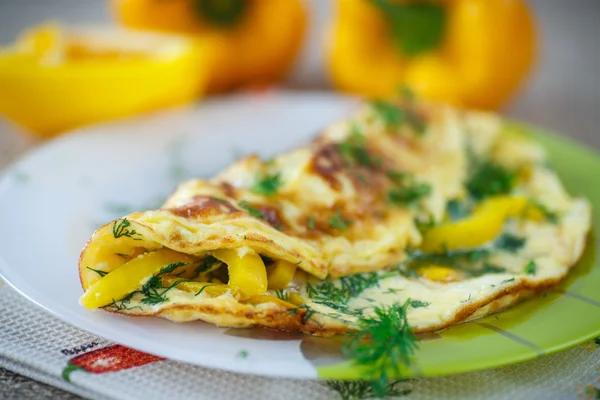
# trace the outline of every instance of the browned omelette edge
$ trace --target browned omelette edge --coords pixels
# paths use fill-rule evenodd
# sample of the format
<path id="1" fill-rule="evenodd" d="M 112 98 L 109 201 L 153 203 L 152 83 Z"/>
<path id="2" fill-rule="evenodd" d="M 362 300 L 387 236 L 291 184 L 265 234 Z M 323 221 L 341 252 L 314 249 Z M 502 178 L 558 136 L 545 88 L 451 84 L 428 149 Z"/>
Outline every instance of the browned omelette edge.
<path id="1" fill-rule="evenodd" d="M 269 309 L 260 309 L 253 305 L 235 302 L 242 309 L 232 310 L 219 308 L 212 305 L 176 305 L 166 306 L 154 313 L 137 313 L 129 311 L 125 313 L 108 309 L 104 310 L 133 317 L 153 317 L 157 316 L 169 319 L 169 314 L 173 311 L 190 311 L 190 319 L 181 319 L 174 322 L 184 322 L 198 320 L 215 323 L 211 316 L 228 316 L 233 318 L 238 324 L 228 324 L 227 327 L 260 327 L 288 331 L 300 331 L 314 335 L 326 337 L 349 332 L 351 328 L 340 322 L 336 327 L 323 327 L 310 319 L 305 322 L 306 310 L 301 308 L 292 313 L 283 306 L 273 304 Z M 466 305 L 455 313 L 452 319 L 430 327 L 421 329 L 413 329 L 414 333 L 428 333 L 442 330 L 459 323 L 468 321 L 472 315 L 483 308 L 487 307 L 486 313 L 478 318 L 507 309 L 522 301 L 541 293 L 555 286 L 564 280 L 581 258 L 586 247 L 583 245 L 576 261 L 570 266 L 568 271 L 563 277 L 554 279 L 547 279 L 538 283 L 521 282 L 500 291 L 471 304 Z M 586 244 L 589 233 L 584 237 Z"/>

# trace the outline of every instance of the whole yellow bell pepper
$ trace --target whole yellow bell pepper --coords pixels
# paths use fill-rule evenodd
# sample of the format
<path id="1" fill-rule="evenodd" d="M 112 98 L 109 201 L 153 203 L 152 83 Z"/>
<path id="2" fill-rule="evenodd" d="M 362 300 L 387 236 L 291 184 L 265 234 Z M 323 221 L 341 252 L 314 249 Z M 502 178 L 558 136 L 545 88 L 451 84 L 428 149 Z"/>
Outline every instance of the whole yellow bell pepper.
<path id="1" fill-rule="evenodd" d="M 337 0 L 338 8 L 329 50 L 328 65 L 333 84 L 341 90 L 376 97 L 383 97 L 395 94 L 400 86 L 407 86 L 423 98 L 443 101 L 458 105 L 482 109 L 498 108 L 513 93 L 531 66 L 535 51 L 535 31 L 533 19 L 525 2 L 521 0 L 440 0 L 427 2 L 384 0 Z"/>
<path id="2" fill-rule="evenodd" d="M 306 25 L 306 13 L 301 0 L 112 0 L 115 14 L 125 25 L 135 28 L 176 32 L 211 37 L 218 45 L 215 51 L 214 62 L 210 69 L 209 92 L 218 92 L 249 84 L 267 84 L 278 80 L 285 74 L 293 61 L 301 45 Z"/>

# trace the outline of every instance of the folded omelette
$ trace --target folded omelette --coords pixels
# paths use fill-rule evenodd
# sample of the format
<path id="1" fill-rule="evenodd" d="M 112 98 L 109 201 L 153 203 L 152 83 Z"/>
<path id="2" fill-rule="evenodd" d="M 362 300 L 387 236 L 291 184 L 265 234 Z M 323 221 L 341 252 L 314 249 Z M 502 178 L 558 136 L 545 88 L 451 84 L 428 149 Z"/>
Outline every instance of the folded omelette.
<path id="1" fill-rule="evenodd" d="M 409 301 L 408 320 L 414 332 L 429 332 L 497 311 L 559 283 L 582 254 L 590 226 L 590 205 L 586 199 L 571 197 L 545 159 L 544 150 L 517 128 L 494 115 L 404 99 L 400 101 L 375 101 L 364 104 L 354 115 L 329 127 L 310 144 L 265 161 L 254 155 L 241 159 L 210 180 L 194 180 L 182 183 L 159 210 L 136 212 L 102 226 L 94 234 L 80 255 L 79 272 L 84 292 L 81 305 L 132 316 L 158 316 L 178 322 L 201 320 L 227 327 L 259 326 L 326 336 L 355 329 L 360 318 L 371 316 L 376 308 Z"/>

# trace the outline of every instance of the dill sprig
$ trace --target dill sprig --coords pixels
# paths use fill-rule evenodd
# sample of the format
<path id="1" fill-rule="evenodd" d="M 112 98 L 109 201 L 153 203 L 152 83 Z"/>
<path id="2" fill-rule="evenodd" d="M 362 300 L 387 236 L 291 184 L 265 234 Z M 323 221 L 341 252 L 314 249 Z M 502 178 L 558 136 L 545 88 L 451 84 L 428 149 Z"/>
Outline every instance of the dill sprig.
<path id="1" fill-rule="evenodd" d="M 199 265 L 194 271 L 196 275 L 198 275 L 205 272 L 211 271 L 216 264 L 221 263 L 221 261 L 210 255 L 205 258 L 199 261 Z"/>
<path id="2" fill-rule="evenodd" d="M 91 268 L 87 266 L 86 267 L 86 268 L 94 272 L 95 272 L 102 278 L 108 274 L 108 272 L 106 271 L 99 270 Z"/>
<path id="3" fill-rule="evenodd" d="M 386 128 L 391 129 L 396 129 L 400 127 L 404 124 L 407 124 L 416 134 L 420 136 L 424 134 L 426 129 L 426 121 L 416 113 L 406 108 L 400 106 L 391 102 L 380 100 L 374 100 L 369 103 L 376 116 L 382 121 Z"/>
<path id="4" fill-rule="evenodd" d="M 415 308 L 423 308 L 427 307 L 432 303 L 430 302 L 418 300 L 411 300 L 409 304 L 410 304 L 410 307 Z"/>
<path id="5" fill-rule="evenodd" d="M 376 167 L 381 165 L 381 158 L 372 155 L 368 150 L 366 146 L 366 141 L 364 135 L 354 126 L 352 133 L 342 142 L 338 143 L 338 151 L 345 163 L 350 166 Z"/>
<path id="6" fill-rule="evenodd" d="M 122 219 L 124 220 L 118 220 L 114 222 L 112 230 L 114 238 L 128 237 L 134 240 L 140 240 L 142 239 L 134 235 L 142 235 L 138 233 L 133 229 L 129 229 L 130 225 L 131 225 L 127 218 Z"/>
<path id="7" fill-rule="evenodd" d="M 307 284 L 307 293 L 310 298 L 316 301 L 325 302 L 330 302 L 340 304 L 346 304 L 352 298 L 356 297 L 365 290 L 379 284 L 380 277 L 375 272 L 369 273 L 352 275 L 340 278 L 336 281 L 326 280 L 316 285 Z"/>
<path id="8" fill-rule="evenodd" d="M 537 266 L 534 260 L 532 260 L 528 262 L 529 263 L 525 266 L 524 271 L 525 273 L 529 275 L 535 275 L 537 271 Z"/>
<path id="9" fill-rule="evenodd" d="M 259 178 L 252 188 L 252 191 L 255 193 L 267 196 L 271 196 L 277 193 L 277 192 L 282 185 L 281 175 L 277 173 L 275 174 L 266 174 Z"/>
<path id="10" fill-rule="evenodd" d="M 108 308 L 113 309 L 117 311 L 131 310 L 137 308 L 143 311 L 142 307 L 140 306 L 136 306 L 130 307 L 129 304 L 134 294 L 138 293 L 138 291 L 135 291 L 120 300 L 116 301 L 113 299 L 112 303 L 109 304 L 101 308 Z"/>
<path id="11" fill-rule="evenodd" d="M 167 301 L 166 293 L 181 283 L 191 281 L 191 280 L 184 279 L 176 280 L 173 284 L 168 287 L 164 287 L 162 284 L 161 279 L 164 275 L 173 273 L 178 268 L 187 265 L 187 262 L 179 262 L 170 264 L 162 268 L 159 272 L 155 274 L 142 286 L 141 291 L 145 297 L 141 299 L 141 303 L 148 305 L 156 305 Z"/>
<path id="12" fill-rule="evenodd" d="M 330 380 L 325 382 L 325 384 L 328 388 L 337 392 L 340 396 L 342 400 L 365 400 L 375 397 L 373 390 L 372 383 L 367 381 L 338 381 Z M 398 397 L 405 396 L 411 393 L 411 389 L 403 389 L 398 386 L 404 382 L 402 379 L 388 383 L 385 393 L 383 397 Z"/>
<path id="13" fill-rule="evenodd" d="M 391 189 L 389 191 L 387 195 L 387 199 L 390 204 L 401 205 L 406 205 L 408 206 L 413 205 L 431 193 L 431 185 L 424 183 L 416 182 L 413 176 L 404 172 L 388 171 L 387 176 L 395 186 Z"/>
<path id="14" fill-rule="evenodd" d="M 404 305 L 394 304 L 388 307 L 378 307 L 374 309 L 375 315 L 371 317 L 359 317 L 359 330 L 349 334 L 349 338 L 342 348 L 344 354 L 353 360 L 355 364 L 367 368 L 367 380 L 371 381 L 374 396 L 382 397 L 386 395 L 386 390 L 391 378 L 400 378 L 402 366 L 408 366 L 411 362 L 413 354 L 418 347 L 417 340 L 410 327 L 407 320 L 407 309 L 411 300 L 407 300 Z"/>
<path id="15" fill-rule="evenodd" d="M 550 223 L 554 224 L 558 223 L 559 219 L 559 214 L 555 212 L 550 210 L 543 204 L 538 201 L 532 200 L 531 202 L 535 207 L 538 210 L 542 213 L 545 219 Z"/>
<path id="16" fill-rule="evenodd" d="M 275 290 L 275 294 L 278 299 L 288 302 L 290 302 L 290 296 L 288 292 L 286 290 L 282 289 L 280 290 Z"/>
<path id="17" fill-rule="evenodd" d="M 329 222 L 329 226 L 332 228 L 342 230 L 346 230 L 352 223 L 352 221 L 344 216 L 339 208 L 338 208 L 334 214 L 330 216 Z"/>
<path id="18" fill-rule="evenodd" d="M 265 218 L 264 214 L 262 212 L 247 201 L 243 200 L 238 203 L 239 207 L 240 207 L 245 210 L 253 217 L 264 220 Z"/>
<path id="19" fill-rule="evenodd" d="M 496 163 L 489 161 L 485 161 L 476 165 L 476 169 L 467 182 L 466 186 L 471 196 L 476 199 L 479 200 L 492 196 L 504 194 L 508 194 L 511 190 L 516 180 L 516 173 Z"/>
<path id="20" fill-rule="evenodd" d="M 510 252 L 515 252 L 521 249 L 525 244 L 526 238 L 519 237 L 509 233 L 505 233 L 496 240 L 495 245 L 500 249 Z"/>
<path id="21" fill-rule="evenodd" d="M 414 183 L 413 185 L 409 186 L 393 188 L 388 193 L 388 202 L 392 204 L 399 205 L 413 205 L 419 201 L 423 198 L 428 196 L 431 192 L 431 186 L 427 184 L 423 183 Z"/>

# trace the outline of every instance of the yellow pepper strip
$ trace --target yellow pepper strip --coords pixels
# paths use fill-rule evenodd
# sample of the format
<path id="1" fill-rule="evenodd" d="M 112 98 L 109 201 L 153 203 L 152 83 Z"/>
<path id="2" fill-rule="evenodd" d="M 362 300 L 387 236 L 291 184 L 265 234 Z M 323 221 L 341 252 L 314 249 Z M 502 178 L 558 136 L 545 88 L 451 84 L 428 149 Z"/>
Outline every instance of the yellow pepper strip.
<path id="1" fill-rule="evenodd" d="M 113 302 L 113 300 L 119 300 L 138 289 L 143 285 L 145 281 L 161 270 L 161 268 L 173 263 L 186 262 L 193 262 L 194 260 L 191 256 L 166 249 L 163 249 L 143 254 L 117 268 L 92 285 L 84 294 L 80 299 L 80 304 L 89 309 L 93 309 L 105 306 Z"/>
<path id="2" fill-rule="evenodd" d="M 273 290 L 279 290 L 287 288 L 287 287 L 292 280 L 296 271 L 297 266 L 289 262 L 281 260 L 278 260 L 272 265 L 267 269 L 268 289 Z"/>
<path id="3" fill-rule="evenodd" d="M 267 291 L 267 275 L 265 266 L 262 260 L 258 254 L 252 251 L 241 254 L 242 249 L 220 249 L 212 252 L 213 256 L 227 265 L 229 274 L 229 285 L 240 289 L 244 296 L 249 297 L 262 294 Z"/>
<path id="4" fill-rule="evenodd" d="M 460 280 L 461 276 L 460 272 L 448 267 L 436 265 L 430 265 L 432 266 L 421 267 L 416 270 L 417 274 L 422 277 L 429 280 L 440 282 L 451 282 Z"/>
<path id="5" fill-rule="evenodd" d="M 483 201 L 475 210 L 472 215 L 459 221 L 435 227 L 425 233 L 421 247 L 424 252 L 433 252 L 433 253 L 478 247 L 496 238 L 500 233 L 507 218 L 521 215 L 527 204 L 527 199 L 523 197 L 498 196 Z"/>
<path id="6" fill-rule="evenodd" d="M 280 299 L 273 296 L 265 295 L 256 295 L 252 296 L 245 300 L 245 302 L 254 305 L 266 303 L 274 303 L 284 307 L 290 309 L 296 308 L 296 305 L 285 301 Z"/>
<path id="7" fill-rule="evenodd" d="M 305 302 L 302 298 L 302 297 L 295 293 L 290 293 L 289 296 L 290 302 L 297 306 L 300 306 L 304 304 Z"/>
<path id="8" fill-rule="evenodd" d="M 206 293 L 213 297 L 217 297 L 229 292 L 237 299 L 240 293 L 238 289 L 227 285 L 208 282 L 198 282 L 194 281 L 192 282 L 188 281 L 179 283 L 176 287 L 177 289 L 195 294 Z M 172 285 L 177 281 L 182 279 L 174 276 L 168 276 L 162 279 L 163 286 L 168 287 Z"/>

